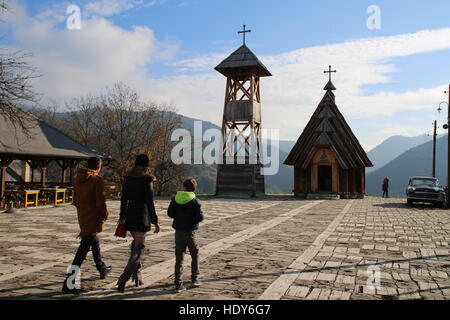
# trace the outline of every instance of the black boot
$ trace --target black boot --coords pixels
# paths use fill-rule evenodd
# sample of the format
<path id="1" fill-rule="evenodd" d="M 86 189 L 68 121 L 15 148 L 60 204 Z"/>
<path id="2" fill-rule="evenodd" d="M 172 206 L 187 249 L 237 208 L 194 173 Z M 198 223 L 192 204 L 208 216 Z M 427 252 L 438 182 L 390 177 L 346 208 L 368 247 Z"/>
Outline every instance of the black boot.
<path id="1" fill-rule="evenodd" d="M 143 269 L 144 263 L 144 255 L 141 254 L 139 257 L 139 261 L 138 266 L 136 270 L 133 274 L 132 279 L 134 282 L 136 287 L 142 286 L 144 284 L 141 272 L 142 267 Z"/>
<path id="2" fill-rule="evenodd" d="M 136 283 L 136 282 L 137 276 L 138 278 L 137 272 L 139 268 L 139 267 L 138 265 L 138 269 L 133 273 L 131 277 L 132 281 Z M 130 258 L 132 257 L 134 249 L 134 240 L 133 240 L 130 245 Z"/>
<path id="3" fill-rule="evenodd" d="M 106 266 L 104 263 L 101 267 L 97 267 L 98 271 L 99 271 L 100 277 L 101 279 L 105 279 L 108 274 L 112 271 L 112 266 Z"/>
<path id="4" fill-rule="evenodd" d="M 75 279 L 70 279 L 68 278 L 73 277 L 73 274 L 67 274 L 63 284 L 62 291 L 65 294 L 79 294 L 87 291 L 82 287 L 81 286 L 77 287 L 75 285 Z M 72 289 L 69 288 L 68 283 L 69 282 L 71 282 L 72 286 L 71 285 Z"/>
<path id="5" fill-rule="evenodd" d="M 138 266 L 136 270 L 133 274 L 132 279 L 135 282 L 135 286 L 138 287 L 144 285 L 142 277 L 140 270 L 143 266 L 142 261 L 142 257 L 141 255 L 140 260 Z"/>
<path id="6" fill-rule="evenodd" d="M 112 266 L 106 266 L 102 259 L 99 240 L 98 237 L 94 236 L 96 237 L 92 237 L 92 242 L 91 246 L 93 258 L 95 262 L 97 270 L 99 271 L 100 277 L 101 279 L 105 279 L 107 275 L 111 272 L 112 268 Z"/>
<path id="7" fill-rule="evenodd" d="M 139 244 L 139 245 L 134 247 L 132 253 L 126 266 L 124 270 L 117 283 L 119 292 L 123 293 L 125 289 L 126 282 L 131 278 L 138 268 L 140 263 L 140 259 L 145 247 L 143 244 Z M 138 278 L 138 276 L 136 273 L 136 278 Z"/>

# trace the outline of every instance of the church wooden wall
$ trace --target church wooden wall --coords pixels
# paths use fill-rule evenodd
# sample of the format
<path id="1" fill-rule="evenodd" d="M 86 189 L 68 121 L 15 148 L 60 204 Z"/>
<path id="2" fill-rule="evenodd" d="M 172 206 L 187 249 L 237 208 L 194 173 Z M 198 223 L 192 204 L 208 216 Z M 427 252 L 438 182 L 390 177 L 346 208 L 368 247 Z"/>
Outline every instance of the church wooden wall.
<path id="1" fill-rule="evenodd" d="M 312 158 L 308 167 L 304 168 L 297 166 L 294 169 L 294 195 L 302 197 L 308 193 L 318 193 L 318 166 L 332 166 L 332 179 L 333 183 L 332 187 L 333 193 L 339 193 L 344 198 L 360 198 L 364 196 L 365 192 L 365 168 L 347 169 L 342 168 L 332 150 L 328 148 L 321 148 L 317 150 Z"/>

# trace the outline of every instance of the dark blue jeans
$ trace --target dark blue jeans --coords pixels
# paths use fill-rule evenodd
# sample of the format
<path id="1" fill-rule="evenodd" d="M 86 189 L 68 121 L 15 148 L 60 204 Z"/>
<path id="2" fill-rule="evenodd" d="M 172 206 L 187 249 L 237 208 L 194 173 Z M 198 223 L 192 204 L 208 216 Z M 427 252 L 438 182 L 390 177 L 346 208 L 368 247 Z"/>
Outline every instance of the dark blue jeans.
<path id="1" fill-rule="evenodd" d="M 92 249 L 93 258 L 97 268 L 99 271 L 104 265 L 101 255 L 100 248 L 99 240 L 97 236 L 82 236 L 81 239 L 80 245 L 77 251 L 74 259 L 72 265 L 80 267 L 86 258 L 88 252 Z"/>

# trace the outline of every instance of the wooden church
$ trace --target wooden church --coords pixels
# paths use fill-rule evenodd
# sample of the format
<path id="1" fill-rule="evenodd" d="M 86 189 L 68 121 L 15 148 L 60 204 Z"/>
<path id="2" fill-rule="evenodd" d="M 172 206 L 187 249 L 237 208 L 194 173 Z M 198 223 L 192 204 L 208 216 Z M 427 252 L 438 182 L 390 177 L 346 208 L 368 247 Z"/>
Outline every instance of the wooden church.
<path id="1" fill-rule="evenodd" d="M 294 192 L 296 196 L 314 199 L 323 197 L 348 198 L 363 198 L 365 194 L 365 168 L 373 165 L 336 105 L 334 92 L 336 89 L 331 80 L 331 73 L 337 71 L 331 71 L 331 65 L 329 71 L 324 72 L 330 74 L 329 81 L 324 89 L 326 93 L 297 142 L 284 162 L 287 165 L 294 166 Z"/>

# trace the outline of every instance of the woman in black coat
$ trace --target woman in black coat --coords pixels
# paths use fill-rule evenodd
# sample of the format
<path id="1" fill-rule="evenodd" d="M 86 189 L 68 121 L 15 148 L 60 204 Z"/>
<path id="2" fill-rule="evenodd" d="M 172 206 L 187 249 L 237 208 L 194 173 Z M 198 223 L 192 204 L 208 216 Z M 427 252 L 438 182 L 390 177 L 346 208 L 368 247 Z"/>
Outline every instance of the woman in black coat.
<path id="1" fill-rule="evenodd" d="M 143 257 L 142 257 L 145 247 L 145 239 L 146 235 L 151 229 L 151 224 L 155 225 L 155 233 L 159 232 L 158 218 L 155 209 L 153 199 L 153 185 L 154 177 L 144 174 L 149 166 L 149 160 L 148 156 L 144 154 L 136 157 L 135 165 L 133 169 L 126 174 L 122 187 L 122 191 L 120 215 L 119 223 L 125 223 L 126 230 L 130 232 L 133 238 L 131 246 L 131 254 L 128 263 L 119 279 L 117 283 L 119 292 L 124 292 L 126 282 L 132 277 L 136 287 L 143 284 L 140 270 L 142 267 Z"/>

